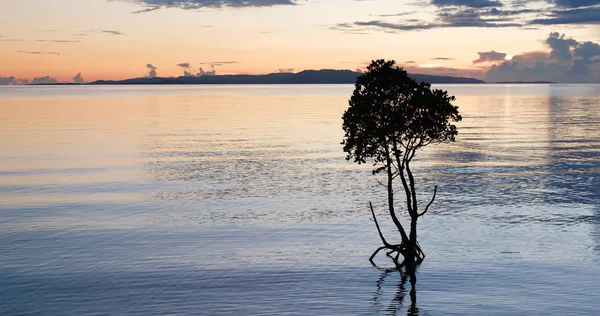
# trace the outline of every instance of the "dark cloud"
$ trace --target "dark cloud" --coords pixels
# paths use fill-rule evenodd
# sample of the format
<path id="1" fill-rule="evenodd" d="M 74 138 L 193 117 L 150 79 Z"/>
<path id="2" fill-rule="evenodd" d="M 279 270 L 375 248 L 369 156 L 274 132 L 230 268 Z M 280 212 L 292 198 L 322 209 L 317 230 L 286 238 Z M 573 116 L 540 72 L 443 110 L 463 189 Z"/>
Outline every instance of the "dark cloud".
<path id="1" fill-rule="evenodd" d="M 43 76 L 45 77 L 38 77 L 34 78 L 31 82 L 31 84 L 54 84 L 58 83 L 58 80 L 52 77 L 48 76 Z"/>
<path id="2" fill-rule="evenodd" d="M 379 20 L 375 20 L 373 21 L 368 21 L 364 22 L 360 21 L 354 22 L 354 25 L 346 24 L 339 24 L 335 27 L 342 28 L 346 28 L 350 29 L 356 26 L 360 26 L 375 27 L 380 28 L 401 31 L 420 30 L 431 29 L 437 26 L 433 24 L 399 24 L 391 23 Z"/>
<path id="3" fill-rule="evenodd" d="M 523 30 L 537 29 L 536 26 L 541 25 L 583 24 L 594 25 L 600 25 L 600 0 L 512 0 L 508 1 L 494 0 L 432 0 L 425 2 L 416 2 L 411 5 L 425 7 L 430 5 L 436 8 L 434 19 L 401 19 L 413 12 L 406 12 L 395 14 L 385 14 L 373 15 L 381 18 L 370 21 L 342 22 L 328 28 L 351 34 L 364 34 L 368 31 L 376 30 L 390 33 L 441 28 L 473 27 L 482 28 L 517 27 Z M 390 20 L 394 17 L 399 17 L 398 19 Z"/>
<path id="4" fill-rule="evenodd" d="M 80 33 L 88 33 L 101 34 L 105 34 L 117 36 L 125 35 L 125 33 L 116 30 L 102 29 L 91 29 L 93 30 L 84 31 Z"/>
<path id="5" fill-rule="evenodd" d="M 500 17 L 483 19 L 481 11 L 470 9 L 463 10 L 452 12 L 442 12 L 437 16 L 444 22 L 446 22 L 446 27 L 493 27 L 517 27 L 522 25 L 519 23 L 515 23 L 512 19 Z"/>
<path id="6" fill-rule="evenodd" d="M 478 52 L 479 57 L 478 59 L 473 61 L 474 64 L 487 62 L 496 61 L 500 61 L 504 60 L 507 54 L 494 51 L 489 51 L 491 52 Z"/>
<path id="7" fill-rule="evenodd" d="M 443 57 L 434 57 L 436 58 L 432 58 L 432 60 L 442 60 L 446 61 L 450 60 L 454 60 L 453 58 Z"/>
<path id="8" fill-rule="evenodd" d="M 211 62 L 199 63 L 201 64 L 208 65 L 211 67 L 211 71 L 206 71 L 202 68 L 199 68 L 197 72 L 194 71 L 190 63 L 180 63 L 176 65 L 184 69 L 184 77 L 193 77 L 212 76 L 216 75 L 215 65 L 216 66 L 225 64 L 229 64 L 236 63 L 238 62 L 229 62 L 225 61 L 227 62 Z"/>
<path id="9" fill-rule="evenodd" d="M 600 82 L 600 44 L 588 41 L 586 42 L 580 42 L 576 40 L 557 33 L 551 33 L 544 42 L 551 49 L 551 53 L 539 52 L 530 52 L 515 56 L 510 61 L 506 61 L 498 65 L 494 65 L 486 74 L 486 80 L 491 82 L 506 81 L 552 81 L 562 83 L 596 83 Z"/>
<path id="10" fill-rule="evenodd" d="M 527 52 L 516 55 L 512 57 L 511 61 L 516 63 L 522 67 L 531 67 L 535 66 L 539 62 L 545 63 L 549 62 L 550 58 L 549 54 L 545 51 L 530 51 L 532 52 Z"/>
<path id="11" fill-rule="evenodd" d="M 112 35 L 125 35 L 125 34 L 119 31 L 111 30 L 101 30 L 98 32 Z"/>
<path id="12" fill-rule="evenodd" d="M 330 28 L 336 30 L 348 31 L 352 30 L 357 31 L 357 27 L 375 27 L 395 31 L 426 30 L 436 28 L 469 27 L 494 28 L 507 27 L 518 27 L 523 24 L 512 22 L 511 20 L 502 18 L 490 19 L 483 19 L 480 14 L 476 11 L 468 9 L 466 10 L 451 12 L 442 12 L 438 14 L 438 18 L 443 23 L 429 23 L 422 21 L 416 23 L 410 22 L 391 23 L 379 20 L 369 21 L 357 21 L 352 24 L 346 23 L 341 23 Z"/>
<path id="13" fill-rule="evenodd" d="M 293 73 L 294 69 L 295 68 L 279 68 L 278 71 L 278 73 Z"/>
<path id="14" fill-rule="evenodd" d="M 519 20 L 520 15 L 530 13 L 534 13 L 538 11 L 532 9 L 510 10 L 500 10 L 494 7 L 490 9 L 484 6 L 484 2 L 468 1 L 460 1 L 441 1 L 436 5 L 447 5 L 451 7 L 438 10 L 436 15 L 437 19 L 434 21 L 429 21 L 414 19 L 407 19 L 403 21 L 391 22 L 383 20 L 363 21 L 359 21 L 351 23 L 339 23 L 330 27 L 330 29 L 350 33 L 364 32 L 365 30 L 375 28 L 388 32 L 410 31 L 417 30 L 425 30 L 437 28 L 450 28 L 467 27 L 490 28 L 513 27 L 522 27 L 525 22 Z"/>
<path id="15" fill-rule="evenodd" d="M 566 9 L 559 9 L 551 10 L 548 14 L 548 18 L 540 18 L 531 20 L 528 24 L 537 25 L 549 25 L 572 24 L 600 24 L 600 7 L 590 7 L 588 8 Z"/>
<path id="16" fill-rule="evenodd" d="M 11 76 L 12 77 L 0 77 L 0 85 L 12 85 L 17 84 L 17 81 L 15 77 Z"/>
<path id="17" fill-rule="evenodd" d="M 161 9 L 161 7 L 157 6 L 159 7 L 151 7 L 139 10 L 137 10 L 130 13 L 137 14 L 146 13 L 154 11 Z"/>
<path id="18" fill-rule="evenodd" d="M 184 71 L 184 76 L 187 77 L 195 77 L 212 76 L 216 75 L 216 71 L 215 70 L 212 66 L 210 71 L 204 71 L 204 69 L 203 68 L 199 68 L 198 72 L 196 73 L 195 74 L 187 71 Z"/>
<path id="19" fill-rule="evenodd" d="M 76 84 L 81 84 L 85 83 L 85 81 L 82 76 L 81 73 L 78 73 L 77 75 L 73 77 L 73 82 Z"/>
<path id="20" fill-rule="evenodd" d="M 479 13 L 483 16 L 505 16 L 503 17 L 525 14 L 540 13 L 541 11 L 540 10 L 532 9 L 507 10 L 502 10 L 497 8 L 493 8 L 486 11 L 482 11 Z"/>
<path id="21" fill-rule="evenodd" d="M 157 10 L 163 8 L 176 8 L 188 10 L 207 8 L 215 8 L 232 7 L 236 8 L 249 7 L 266 7 L 284 5 L 296 5 L 298 1 L 296 0 L 112 0 L 115 1 L 121 1 L 133 3 L 143 6 L 145 8 L 132 13 L 145 13 Z"/>
<path id="22" fill-rule="evenodd" d="M 564 34 L 562 35 L 556 32 L 550 34 L 548 38 L 544 41 L 548 46 L 551 50 L 550 58 L 555 58 L 561 61 L 567 61 L 572 59 L 571 48 L 576 47 L 578 43 L 577 41 L 571 38 L 566 38 Z"/>
<path id="23" fill-rule="evenodd" d="M 149 70 L 148 74 L 145 76 L 148 78 L 153 78 L 157 77 L 157 71 L 155 70 L 159 69 L 153 65 L 149 63 L 146 66 Z"/>
<path id="24" fill-rule="evenodd" d="M 551 1 L 551 2 L 555 3 L 558 7 L 569 8 L 590 7 L 588 6 L 600 5 L 600 0 L 555 0 Z"/>
<path id="25" fill-rule="evenodd" d="M 504 6 L 501 1 L 495 0 L 431 0 L 431 4 L 441 7 L 450 6 L 461 6 L 473 8 L 498 7 Z"/>
<path id="26" fill-rule="evenodd" d="M 589 42 L 579 43 L 574 50 L 574 62 L 573 67 L 571 70 L 574 74 L 581 75 L 595 75 L 590 73 L 593 66 L 600 65 L 600 45 L 596 43 L 591 42 L 587 41 Z M 600 72 L 600 67 L 599 67 L 598 71 Z M 600 76 L 597 77 L 600 79 Z"/>

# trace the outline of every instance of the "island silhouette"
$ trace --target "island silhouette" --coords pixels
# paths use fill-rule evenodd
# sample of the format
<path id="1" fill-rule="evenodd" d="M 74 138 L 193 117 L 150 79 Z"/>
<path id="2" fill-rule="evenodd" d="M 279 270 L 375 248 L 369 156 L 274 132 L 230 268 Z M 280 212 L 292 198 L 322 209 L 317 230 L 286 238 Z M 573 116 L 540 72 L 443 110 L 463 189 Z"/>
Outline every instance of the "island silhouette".
<path id="1" fill-rule="evenodd" d="M 273 73 L 262 75 L 208 75 L 196 77 L 192 76 L 168 77 L 151 77 L 136 78 L 121 80 L 99 80 L 87 84 L 96 85 L 105 85 L 128 84 L 136 85 L 159 84 L 354 84 L 357 77 L 362 73 L 349 70 L 341 70 L 324 69 L 320 70 L 307 70 L 296 73 Z M 485 83 L 484 81 L 472 78 L 418 74 L 409 74 L 409 76 L 419 82 L 440 83 L 463 83 L 472 84 Z"/>

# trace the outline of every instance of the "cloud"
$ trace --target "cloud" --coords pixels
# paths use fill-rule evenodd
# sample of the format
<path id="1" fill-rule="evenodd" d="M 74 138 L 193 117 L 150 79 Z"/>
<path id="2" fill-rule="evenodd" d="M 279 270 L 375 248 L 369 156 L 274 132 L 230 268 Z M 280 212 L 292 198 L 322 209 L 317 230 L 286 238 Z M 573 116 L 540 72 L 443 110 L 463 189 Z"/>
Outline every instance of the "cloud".
<path id="1" fill-rule="evenodd" d="M 112 35 L 125 35 L 125 34 L 119 31 L 111 30 L 101 30 L 98 32 Z"/>
<path id="2" fill-rule="evenodd" d="M 91 29 L 91 30 L 80 32 L 82 33 L 86 33 L 105 34 L 117 36 L 121 36 L 126 34 L 124 33 L 116 30 L 100 29 Z"/>
<path id="3" fill-rule="evenodd" d="M 370 16 L 385 17 L 396 17 L 403 16 L 412 15 L 418 12 L 416 11 L 412 11 L 408 12 L 404 12 L 392 14 L 369 14 Z"/>
<path id="4" fill-rule="evenodd" d="M 439 6 L 452 6 L 442 10 L 438 10 L 434 19 L 428 20 L 408 19 L 403 21 L 389 22 L 384 20 L 358 21 L 351 23 L 339 23 L 328 28 L 334 30 L 357 34 L 370 29 L 377 29 L 389 32 L 397 32 L 419 30 L 426 30 L 438 28 L 472 28 L 470 27 L 485 28 L 522 27 L 526 21 L 520 20 L 521 15 L 539 11 L 531 9 L 511 10 L 500 10 L 494 7 L 490 9 L 485 4 L 486 2 L 456 0 L 450 1 L 440 1 L 433 3 Z"/>
<path id="5" fill-rule="evenodd" d="M 570 60 L 572 57 L 571 52 L 571 48 L 576 47 L 578 43 L 577 41 L 571 38 L 565 38 L 565 34 L 561 35 L 557 32 L 555 32 L 550 34 L 548 38 L 544 41 L 551 50 L 550 58 L 555 58 L 561 61 Z"/>
<path id="6" fill-rule="evenodd" d="M 478 52 L 479 58 L 473 61 L 473 64 L 475 64 L 494 61 L 500 61 L 504 60 L 507 54 L 494 51 L 489 51 L 491 52 Z"/>
<path id="7" fill-rule="evenodd" d="M 137 14 L 146 13 L 154 11 L 161 9 L 161 7 L 159 6 L 157 7 L 151 7 L 139 10 L 138 10 L 131 12 L 133 14 Z"/>
<path id="8" fill-rule="evenodd" d="M 551 10 L 548 15 L 548 18 L 540 18 L 531 20 L 528 24 L 535 25 L 550 25 L 573 24 L 600 24 L 600 7 L 590 7 L 588 8 L 566 9 L 558 8 L 560 9 Z"/>
<path id="9" fill-rule="evenodd" d="M 217 61 L 215 62 L 202 62 L 198 64 L 203 65 L 208 65 L 212 67 L 214 67 L 223 65 L 236 64 L 240 62 L 234 61 Z"/>
<path id="10" fill-rule="evenodd" d="M 600 5 L 600 0 L 554 0 L 551 2 L 554 2 L 558 7 L 567 8 L 575 8 L 592 6 L 596 5 Z"/>
<path id="11" fill-rule="evenodd" d="M 58 83 L 58 80 L 49 76 L 45 76 L 43 77 L 38 77 L 34 78 L 31 82 L 31 84 L 54 84 Z"/>
<path id="12" fill-rule="evenodd" d="M 540 13 L 540 10 L 534 9 L 530 9 L 508 10 L 502 10 L 495 8 L 493 8 L 486 11 L 479 12 L 483 16 L 512 16 L 524 14 L 539 13 Z"/>
<path id="13" fill-rule="evenodd" d="M 546 63 L 550 61 L 550 56 L 547 51 L 529 51 L 531 52 L 526 52 L 513 56 L 511 59 L 512 62 L 515 62 L 522 67 L 531 67 L 535 66 L 538 62 Z"/>
<path id="14" fill-rule="evenodd" d="M 295 68 L 279 68 L 278 71 L 278 73 L 293 73 L 294 69 Z"/>
<path id="15" fill-rule="evenodd" d="M 581 42 L 557 33 L 550 33 L 544 42 L 552 50 L 548 53 L 542 52 L 529 52 L 514 56 L 511 60 L 506 61 L 498 65 L 494 65 L 486 74 L 486 80 L 493 82 L 504 81 L 550 81 L 562 83 L 596 83 L 600 82 L 600 45 L 591 41 Z"/>
<path id="16" fill-rule="evenodd" d="M 149 63 L 145 67 L 149 69 L 149 73 L 146 76 L 146 78 L 153 78 L 157 77 L 157 73 L 156 71 L 158 68 L 153 65 Z"/>
<path id="17" fill-rule="evenodd" d="M 432 60 L 442 60 L 444 61 L 453 60 L 453 58 L 443 57 L 434 57 L 436 58 L 432 58 Z"/>
<path id="18" fill-rule="evenodd" d="M 19 51 L 17 52 L 25 54 L 40 55 L 60 55 L 59 53 L 55 52 L 48 52 L 30 51 Z"/>
<path id="19" fill-rule="evenodd" d="M 356 27 L 373 27 L 396 31 L 426 30 L 435 28 L 470 27 L 490 28 L 513 27 L 519 27 L 523 24 L 512 22 L 507 19 L 483 19 L 478 12 L 471 10 L 451 12 L 443 12 L 438 15 L 439 20 L 444 23 L 430 23 L 423 21 L 403 23 L 392 23 L 379 20 L 369 21 L 357 21 L 352 24 L 346 23 L 341 23 L 329 28 L 334 30 L 349 31 L 362 31 Z"/>
<path id="20" fill-rule="evenodd" d="M 35 42 L 43 42 L 60 43 L 77 43 L 81 41 L 79 40 L 35 40 Z"/>
<path id="21" fill-rule="evenodd" d="M 12 76 L 10 77 L 0 77 L 0 85 L 12 85 L 17 84 L 16 78 Z"/>
<path id="22" fill-rule="evenodd" d="M 420 6 L 425 13 L 429 12 L 429 17 L 415 19 L 413 16 L 404 17 L 411 12 L 371 15 L 380 17 L 372 20 L 338 23 L 328 28 L 350 34 L 364 34 L 369 31 L 380 31 L 391 33 L 425 30 L 441 28 L 494 28 L 517 27 L 523 30 L 535 29 L 539 25 L 561 25 L 565 24 L 586 25 L 600 25 L 600 0 L 533 0 L 529 1 L 523 0 L 432 0 L 424 2 L 413 2 L 412 6 Z M 435 10 L 423 10 L 423 6 L 433 6 Z"/>
<path id="23" fill-rule="evenodd" d="M 495 7 L 499 7 L 503 6 L 502 2 L 495 0 L 431 0 L 431 4 L 441 7 L 450 6 L 461 6 L 474 8 Z"/>
<path id="24" fill-rule="evenodd" d="M 410 64 L 404 63 L 403 68 L 411 74 L 423 74 L 444 76 L 467 77 L 480 79 L 483 78 L 484 74 L 481 70 L 477 69 L 462 68 L 448 67 L 422 67 L 415 64 Z"/>
<path id="25" fill-rule="evenodd" d="M 78 73 L 77 75 L 73 77 L 73 82 L 76 84 L 84 84 L 85 82 L 85 81 L 82 77 L 81 73 Z"/>
<path id="26" fill-rule="evenodd" d="M 480 10 L 468 9 L 451 12 L 443 12 L 438 14 L 438 17 L 445 23 L 444 27 L 484 27 L 488 28 L 503 27 L 518 27 L 522 25 L 521 23 L 515 23 L 512 19 L 504 17 L 502 18 L 498 17 L 491 19 L 484 19 L 481 15 L 486 13 L 478 11 Z"/>
<path id="27" fill-rule="evenodd" d="M 216 75 L 216 71 L 215 70 L 212 66 L 210 71 L 204 71 L 203 68 L 200 68 L 196 76 L 198 77 L 205 76 L 212 76 Z"/>
<path id="28" fill-rule="evenodd" d="M 216 75 L 216 70 L 213 68 L 217 65 L 219 65 L 229 63 L 236 63 L 234 62 L 217 62 L 213 63 L 200 63 L 202 64 L 206 64 L 210 65 L 211 69 L 210 71 L 204 71 L 203 67 L 198 70 L 195 74 L 192 68 L 190 63 L 181 63 L 176 65 L 184 69 L 184 77 L 193 77 L 212 76 Z"/>
<path id="29" fill-rule="evenodd" d="M 342 29 L 346 28 L 348 30 L 352 30 L 356 26 L 360 26 L 375 27 L 380 28 L 401 31 L 420 30 L 431 29 L 437 26 L 433 24 L 399 24 L 391 23 L 379 20 L 375 20 L 373 21 L 368 21 L 364 22 L 360 21 L 355 22 L 352 24 L 342 23 L 335 26 L 338 29 Z"/>
<path id="30" fill-rule="evenodd" d="M 199 68 L 197 72 L 194 71 L 190 63 L 180 63 L 176 65 L 184 69 L 184 77 L 193 77 L 212 76 L 216 75 L 215 67 L 223 65 L 234 64 L 239 63 L 236 61 L 216 61 L 214 62 L 202 62 L 198 64 L 203 65 L 207 65 L 211 68 L 209 71 L 205 71 L 203 68 Z"/>
<path id="31" fill-rule="evenodd" d="M 134 3 L 142 6 L 145 8 L 132 13 L 145 13 L 164 8 L 175 8 L 187 10 L 192 10 L 206 8 L 214 8 L 216 9 L 226 7 L 238 8 L 249 7 L 267 7 L 283 5 L 296 5 L 298 0 L 111 0 L 114 1 L 118 1 Z"/>

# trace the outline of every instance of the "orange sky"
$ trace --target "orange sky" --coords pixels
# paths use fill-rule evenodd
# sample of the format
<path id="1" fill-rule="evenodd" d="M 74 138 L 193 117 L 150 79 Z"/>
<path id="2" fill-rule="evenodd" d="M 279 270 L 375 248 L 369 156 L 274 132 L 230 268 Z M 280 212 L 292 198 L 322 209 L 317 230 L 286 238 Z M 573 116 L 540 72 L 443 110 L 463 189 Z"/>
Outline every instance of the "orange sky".
<path id="1" fill-rule="evenodd" d="M 149 72 L 148 64 L 154 65 L 158 76 L 181 76 L 185 71 L 196 74 L 199 68 L 209 72 L 212 63 L 217 74 L 240 73 L 253 74 L 327 68 L 353 70 L 364 66 L 372 59 L 383 58 L 394 59 L 413 72 L 451 74 L 484 78 L 489 67 L 513 56 L 532 51 L 552 51 L 545 42 L 551 32 L 564 33 L 582 43 L 587 40 L 597 44 L 600 38 L 598 21 L 584 21 L 548 23 L 531 23 L 541 17 L 552 19 L 551 10 L 586 10 L 599 13 L 598 4 L 581 8 L 559 7 L 559 1 L 535 1 L 526 7 L 520 6 L 518 1 L 482 0 L 433 0 L 417 5 L 415 1 L 384 0 L 368 1 L 336 0 L 320 1 L 266 0 L 246 1 L 252 6 L 240 7 L 235 5 L 240 1 L 222 0 L 219 7 L 207 5 L 209 0 L 28 0 L 26 1 L 0 1 L 0 77 L 14 77 L 20 79 L 49 76 L 60 81 L 70 81 L 79 72 L 86 81 L 102 79 L 120 79 L 146 76 Z M 474 64 L 479 52 L 506 52 L 506 58 Z M 189 69 L 176 65 L 189 62 Z M 187 4 L 197 5 L 193 9 L 182 7 Z M 150 12 L 133 13 L 145 9 Z"/>

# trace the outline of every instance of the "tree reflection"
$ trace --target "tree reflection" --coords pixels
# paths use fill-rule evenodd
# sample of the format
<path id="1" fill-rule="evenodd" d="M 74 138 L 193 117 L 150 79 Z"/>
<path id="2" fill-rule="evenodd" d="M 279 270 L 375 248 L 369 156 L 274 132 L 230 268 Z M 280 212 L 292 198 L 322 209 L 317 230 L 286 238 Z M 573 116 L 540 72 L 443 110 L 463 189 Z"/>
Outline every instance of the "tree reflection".
<path id="1" fill-rule="evenodd" d="M 407 311 L 407 315 L 412 316 L 419 316 L 419 310 L 416 303 L 416 275 L 414 272 L 408 273 L 404 270 L 399 270 L 395 268 L 384 269 L 380 268 L 382 272 L 376 283 L 376 290 L 373 297 L 373 303 L 377 305 L 382 304 L 381 302 L 383 294 L 383 286 L 387 278 L 397 272 L 400 276 L 394 296 L 385 310 L 386 313 L 390 315 L 397 315 L 404 305 L 404 299 L 406 295 L 406 285 L 407 281 L 410 281 L 410 287 L 409 296 L 411 301 Z"/>

